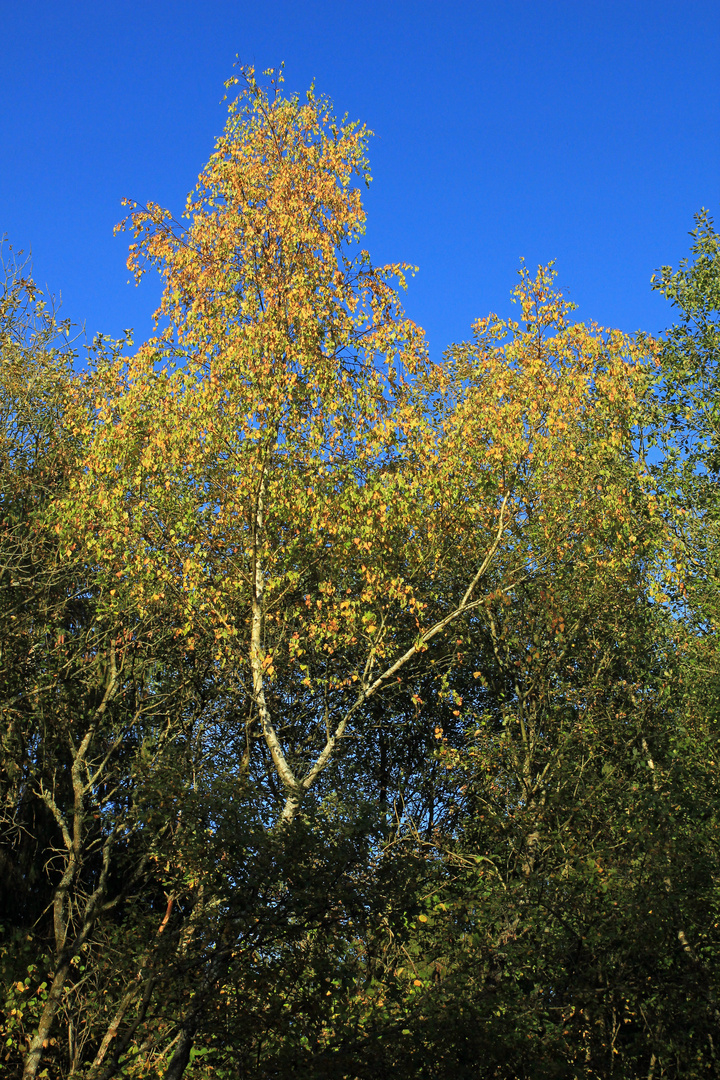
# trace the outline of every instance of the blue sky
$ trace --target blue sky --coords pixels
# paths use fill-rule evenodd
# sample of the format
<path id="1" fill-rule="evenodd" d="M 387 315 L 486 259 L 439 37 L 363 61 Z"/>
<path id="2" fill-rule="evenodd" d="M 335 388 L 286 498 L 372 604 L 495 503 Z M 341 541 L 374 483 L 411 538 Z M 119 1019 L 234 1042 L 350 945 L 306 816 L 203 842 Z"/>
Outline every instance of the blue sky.
<path id="1" fill-rule="evenodd" d="M 62 295 L 64 316 L 114 336 L 133 326 L 137 342 L 149 333 L 159 285 L 150 280 L 139 289 L 127 283 L 126 236 L 113 236 L 123 197 L 155 201 L 179 212 L 224 123 L 223 87 L 236 55 L 261 69 L 285 62 L 287 91 L 304 91 L 312 80 L 344 112 L 367 123 L 376 133 L 370 153 L 374 181 L 365 201 L 369 216 L 366 244 L 375 262 L 407 261 L 420 266 L 406 297 L 407 312 L 426 329 L 434 358 L 451 342 L 466 339 L 473 319 L 494 310 L 506 315 L 521 255 L 531 267 L 555 258 L 559 283 L 579 306 L 578 317 L 627 330 L 659 331 L 673 320 L 671 310 L 648 286 L 652 270 L 687 254 L 694 213 L 704 205 L 720 219 L 720 3 L 633 0 L 588 2 L 427 2 L 295 0 L 145 0 L 141 2 L 37 2 L 2 5 L 3 83 L 0 117 L 0 229 L 16 248 L 32 249 L 37 282 Z"/>

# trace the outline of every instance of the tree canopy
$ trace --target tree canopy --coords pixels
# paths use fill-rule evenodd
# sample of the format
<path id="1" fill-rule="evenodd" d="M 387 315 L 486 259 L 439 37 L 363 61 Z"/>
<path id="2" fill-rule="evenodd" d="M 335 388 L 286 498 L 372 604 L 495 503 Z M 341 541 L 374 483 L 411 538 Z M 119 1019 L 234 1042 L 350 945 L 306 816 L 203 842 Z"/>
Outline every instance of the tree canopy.
<path id="1" fill-rule="evenodd" d="M 337 118 L 325 97 L 284 95 L 281 75 L 241 70 L 226 126 L 179 219 L 160 206 L 127 204 L 131 271 L 159 270 L 164 286 L 154 335 L 139 347 L 99 338 L 81 363 L 69 334 L 19 261 L 7 258 L 0 302 L 0 556 L 2 757 L 0 827 L 0 1027 L 4 1076 L 85 1080 L 309 1076 L 318 1080 L 705 1077 L 717 1075 L 720 944 L 717 707 L 718 377 L 720 242 L 708 213 L 699 214 L 690 260 L 652 279 L 680 316 L 661 341 L 577 322 L 549 266 L 518 272 L 515 320 L 486 315 L 436 363 L 399 300 L 412 266 L 375 266 L 361 244 L 365 224 L 360 185 L 369 181 L 366 127 Z"/>

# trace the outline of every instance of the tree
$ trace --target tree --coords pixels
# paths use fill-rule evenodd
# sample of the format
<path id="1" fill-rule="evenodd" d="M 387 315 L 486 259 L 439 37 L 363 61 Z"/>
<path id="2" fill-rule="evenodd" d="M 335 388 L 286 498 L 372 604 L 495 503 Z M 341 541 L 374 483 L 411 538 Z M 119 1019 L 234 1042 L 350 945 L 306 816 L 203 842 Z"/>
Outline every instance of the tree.
<path id="1" fill-rule="evenodd" d="M 161 792 L 181 805 L 187 765 L 182 744 L 192 750 L 194 725 L 202 709 L 203 685 L 197 670 L 174 666 L 173 640 L 156 617 L 139 618 L 127 605 L 107 604 L 114 583 L 77 553 L 77 540 L 63 538 L 56 511 L 78 466 L 77 445 L 66 418 L 87 405 L 85 389 L 73 375 L 67 324 L 59 323 L 22 265 L 8 263 L 0 305 L 0 394 L 2 426 L 0 430 L 0 598 L 6 627 L 0 657 L 3 693 L 1 858 L 3 866 L 2 919 L 7 938 L 1 950 L 4 976 L 3 1024 L 5 1069 L 29 1078 L 37 1075 L 43 1057 L 72 1074 L 89 1056 L 99 1068 L 109 1047 L 107 1006 L 124 977 L 129 985 L 125 1009 L 142 1001 L 142 986 L 155 981 L 165 942 L 175 934 L 174 923 L 162 939 L 162 915 L 185 896 L 165 897 L 160 914 L 152 865 L 173 823 L 157 812 Z M 66 1029 L 61 1049 L 53 1029 L 61 1015 Z"/>
<path id="2" fill-rule="evenodd" d="M 447 466 L 462 474 L 468 504 L 475 503 L 489 461 L 504 466 L 509 488 L 508 522 L 483 602 L 459 622 L 453 665 L 438 659 L 438 673 L 423 692 L 427 729 L 435 731 L 433 802 L 411 806 L 392 855 L 404 844 L 414 885 L 393 894 L 367 945 L 375 992 L 363 994 L 365 1038 L 352 1043 L 353 1062 L 361 1075 L 437 1076 L 576 1075 L 577 1062 L 591 1061 L 599 1076 L 620 1044 L 613 1026 L 614 997 L 628 990 L 610 969 L 620 955 L 611 929 L 618 901 L 605 884 L 631 877 L 645 842 L 648 814 L 630 839 L 624 836 L 631 790 L 655 793 L 646 762 L 662 728 L 646 574 L 658 538 L 652 499 L 632 450 L 632 432 L 648 389 L 647 369 L 637 362 L 649 346 L 568 322 L 569 307 L 551 289 L 551 274 L 542 271 L 534 281 L 524 274 L 517 291 L 524 322 L 479 321 L 474 342 L 454 348 L 445 366 L 453 441 L 447 449 Z M 468 556 L 458 544 L 444 580 L 457 579 Z"/>
<path id="3" fill-rule="evenodd" d="M 691 234 L 693 261 L 683 260 L 676 272 L 666 265 L 653 276 L 653 288 L 663 294 L 679 312 L 680 321 L 667 331 L 661 355 L 661 375 L 657 392 L 659 460 L 655 467 L 659 487 L 667 502 L 670 525 L 664 579 L 665 591 L 683 617 L 681 624 L 691 629 L 691 639 L 686 644 L 694 657 L 695 677 L 690 676 L 696 691 L 705 694 L 704 707 L 714 714 L 716 662 L 718 613 L 717 579 L 718 491 L 720 392 L 720 240 L 708 211 L 702 210 L 696 217 L 696 227 Z"/>
<path id="4" fill-rule="evenodd" d="M 458 349 L 442 367 L 428 363 L 419 331 L 403 317 L 388 280 L 405 268 L 373 269 L 366 254 L 351 255 L 365 218 L 350 178 L 364 173 L 365 131 L 335 124 L 324 101 L 281 98 L 277 84 L 268 94 L 247 71 L 244 88 L 187 209 L 192 224 L 185 231 L 158 207 L 133 208 L 130 265 L 141 274 L 148 262 L 159 265 L 167 283 L 158 317 L 165 329 L 133 359 L 99 373 L 99 414 L 82 429 L 89 452 L 71 503 L 71 526 L 89 537 L 88 556 L 109 566 L 143 611 L 157 603 L 191 656 L 201 642 L 210 642 L 223 679 L 233 688 L 245 738 L 234 770 L 247 777 L 244 789 L 275 871 L 294 887 L 273 902 L 288 914 L 272 941 L 291 966 L 294 929 L 307 976 L 308 927 L 326 928 L 324 880 L 332 879 L 337 856 L 361 873 L 364 913 L 386 906 L 377 878 L 361 868 L 382 838 L 391 846 L 408 819 L 438 813 L 427 705 L 443 710 L 459 695 L 449 676 L 466 662 L 465 634 L 532 583 L 550 582 L 557 563 L 593 554 L 583 567 L 598 593 L 631 563 L 638 539 L 633 533 L 628 465 L 618 472 L 637 391 L 639 348 L 621 336 L 573 326 L 548 270 L 522 280 L 517 292 L 526 328 L 489 319 L 477 324 L 475 345 Z M 258 970 L 247 971 L 248 929 L 235 886 L 246 870 L 228 866 L 233 888 L 218 886 L 212 902 L 226 947 L 205 957 L 205 989 L 179 1023 L 168 1076 L 182 1075 L 200 1028 L 207 1026 L 226 977 L 245 1001 Z M 337 926 L 317 938 L 341 958 L 349 943 Z M 307 894 L 298 884 L 298 871 L 308 857 L 316 885 Z M 226 856 L 232 844 L 218 807 L 212 818 Z M 277 1052 L 307 1053 L 286 1030 Z M 356 837 L 352 856 L 334 829 Z"/>

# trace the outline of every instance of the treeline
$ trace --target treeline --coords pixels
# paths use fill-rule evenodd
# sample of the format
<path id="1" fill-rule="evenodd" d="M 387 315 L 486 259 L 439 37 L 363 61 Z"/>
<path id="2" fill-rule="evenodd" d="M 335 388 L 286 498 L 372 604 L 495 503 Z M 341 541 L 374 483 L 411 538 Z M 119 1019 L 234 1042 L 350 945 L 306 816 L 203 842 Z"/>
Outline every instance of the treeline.
<path id="1" fill-rule="evenodd" d="M 652 280 L 674 307 L 675 326 L 659 341 L 576 323 L 548 268 L 519 274 L 516 321 L 487 316 L 436 365 L 397 297 L 408 266 L 375 267 L 360 246 L 365 220 L 358 184 L 367 179 L 366 128 L 336 120 L 326 99 L 289 97 L 245 69 L 225 128 L 179 222 L 161 207 L 129 205 L 130 269 L 158 268 L 165 282 L 155 336 L 133 353 L 128 343 L 97 339 L 81 367 L 69 336 L 22 266 L 8 254 L 0 304 L 0 704 L 2 711 L 0 793 L 0 1072 L 10 1080 L 307 1078 L 311 1080 L 436 1080 L 709 1077 L 720 1074 L 720 786 L 718 782 L 718 548 L 720 544 L 720 240 L 707 213 L 698 216 L 690 260 Z"/>

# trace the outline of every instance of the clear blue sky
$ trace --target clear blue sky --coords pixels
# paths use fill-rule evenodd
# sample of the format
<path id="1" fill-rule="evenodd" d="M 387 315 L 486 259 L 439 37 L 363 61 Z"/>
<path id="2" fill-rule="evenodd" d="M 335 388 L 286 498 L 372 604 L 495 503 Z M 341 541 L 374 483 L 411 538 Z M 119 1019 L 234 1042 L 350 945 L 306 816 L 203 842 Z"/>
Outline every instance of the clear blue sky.
<path id="1" fill-rule="evenodd" d="M 1 2 L 3 81 L 0 114 L 0 229 L 15 246 L 32 250 L 37 281 L 63 296 L 63 315 L 111 335 L 134 326 L 137 340 L 148 334 L 159 285 L 128 286 L 125 265 L 127 237 L 112 234 L 123 198 L 152 199 L 178 212 L 224 123 L 223 87 L 236 55 L 262 69 L 286 61 L 286 89 L 303 92 L 312 80 L 337 106 L 374 129 L 367 243 L 375 262 L 406 260 L 421 267 L 406 297 L 407 311 L 426 328 L 433 356 L 469 334 L 471 320 L 493 309 L 507 315 L 520 255 L 532 266 L 556 258 L 560 283 L 580 306 L 578 317 L 627 330 L 659 331 L 672 320 L 669 307 L 648 288 L 652 270 L 686 255 L 693 215 L 703 204 L 720 218 L 720 2 L 613 0 L 532 3 L 527 0 L 333 0 L 136 0 Z"/>

